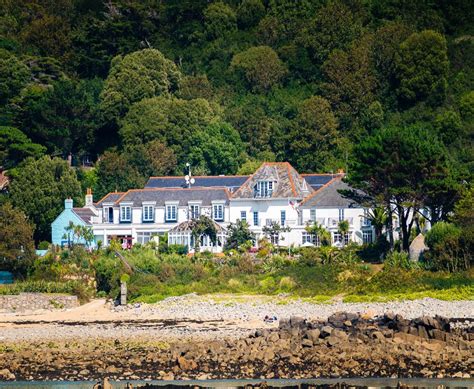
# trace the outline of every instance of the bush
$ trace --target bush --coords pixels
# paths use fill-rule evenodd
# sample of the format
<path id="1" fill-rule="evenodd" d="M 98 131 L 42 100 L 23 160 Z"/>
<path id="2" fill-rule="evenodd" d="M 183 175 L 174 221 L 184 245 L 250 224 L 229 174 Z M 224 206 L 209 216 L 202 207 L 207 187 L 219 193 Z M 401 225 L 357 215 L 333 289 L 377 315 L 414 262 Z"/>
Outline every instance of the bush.
<path id="1" fill-rule="evenodd" d="M 428 267 L 434 270 L 445 270 L 453 272 L 469 269 L 469 253 L 464 250 L 461 243 L 462 230 L 453 224 L 444 222 L 437 222 L 426 235 L 426 243 L 429 249 L 424 258 Z"/>
<path id="2" fill-rule="evenodd" d="M 405 252 L 401 252 L 393 251 L 385 258 L 384 265 L 388 268 L 403 269 L 407 270 L 415 268 L 418 266 L 416 262 L 410 261 L 409 254 Z"/>
<path id="3" fill-rule="evenodd" d="M 279 283 L 279 289 L 283 291 L 289 292 L 296 288 L 296 283 L 292 277 L 286 276 L 284 277 L 282 277 Z"/>
<path id="4" fill-rule="evenodd" d="M 41 250 L 48 250 L 49 248 L 50 243 L 47 241 L 41 241 L 38 246 L 38 249 Z"/>

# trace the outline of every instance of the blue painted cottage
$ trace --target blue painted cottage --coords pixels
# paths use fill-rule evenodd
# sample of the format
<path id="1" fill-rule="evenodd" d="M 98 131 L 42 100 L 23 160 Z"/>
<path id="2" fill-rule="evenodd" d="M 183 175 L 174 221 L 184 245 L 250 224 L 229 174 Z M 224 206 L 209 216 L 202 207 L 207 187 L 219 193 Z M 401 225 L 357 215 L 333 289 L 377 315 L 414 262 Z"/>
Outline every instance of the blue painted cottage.
<path id="1" fill-rule="evenodd" d="M 86 203 L 85 207 L 79 208 L 73 208 L 73 199 L 65 199 L 65 208 L 57 218 L 53 222 L 51 226 L 52 230 L 52 243 L 56 245 L 63 246 L 67 245 L 73 240 L 72 233 L 67 231 L 66 229 L 72 221 L 73 225 L 88 226 L 92 226 L 93 218 L 97 216 L 97 212 L 93 204 L 91 191 L 89 189 L 86 198 Z M 77 240 L 77 237 L 74 243 L 81 244 L 86 244 L 85 240 Z M 95 241 L 91 244 L 95 245 Z"/>

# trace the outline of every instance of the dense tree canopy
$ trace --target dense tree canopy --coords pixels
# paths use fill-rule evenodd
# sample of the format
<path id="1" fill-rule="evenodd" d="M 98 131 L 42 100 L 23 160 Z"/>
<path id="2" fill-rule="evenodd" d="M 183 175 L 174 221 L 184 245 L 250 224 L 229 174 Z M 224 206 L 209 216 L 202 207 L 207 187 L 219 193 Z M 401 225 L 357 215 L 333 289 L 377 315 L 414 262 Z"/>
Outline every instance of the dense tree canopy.
<path id="1" fill-rule="evenodd" d="M 449 180 L 431 182 L 423 202 L 442 220 L 458 196 L 457 182 L 471 182 L 474 169 L 474 51 L 473 28 L 474 9 L 469 1 L 442 2 L 383 0 L 340 0 L 322 1 L 300 0 L 139 1 L 135 0 L 92 1 L 70 0 L 46 1 L 3 1 L 0 10 L 0 142 L 0 163 L 11 170 L 14 189 L 16 170 L 28 156 L 37 158 L 43 153 L 65 159 L 71 152 L 74 165 L 85 159 L 95 165 L 91 172 L 78 171 L 83 189 L 92 184 L 97 195 L 141 185 L 149 174 L 181 174 L 187 160 L 201 173 L 220 174 L 247 171 L 261 160 L 290 161 L 300 172 L 329 172 L 358 163 L 360 143 L 391 128 L 423 128 L 424 137 L 433 141 L 440 159 L 446 160 Z M 410 145 L 406 165 L 417 166 L 420 162 Z M 41 223 L 24 207 L 26 213 L 38 226 L 36 235 L 45 235 Z M 52 212 L 45 202 L 43 214 Z M 63 198 L 53 200 L 62 204 Z"/>
<path id="2" fill-rule="evenodd" d="M 77 206 L 82 203 L 81 187 L 74 170 L 68 166 L 68 163 L 58 158 L 52 158 L 47 155 L 38 160 L 32 158 L 26 159 L 24 166 L 19 167 L 16 175 L 9 188 L 12 203 L 17 208 L 23 211 L 36 226 L 35 235 L 35 240 L 49 240 L 51 232 L 51 223 L 59 214 L 64 208 L 64 199 L 72 198 Z"/>

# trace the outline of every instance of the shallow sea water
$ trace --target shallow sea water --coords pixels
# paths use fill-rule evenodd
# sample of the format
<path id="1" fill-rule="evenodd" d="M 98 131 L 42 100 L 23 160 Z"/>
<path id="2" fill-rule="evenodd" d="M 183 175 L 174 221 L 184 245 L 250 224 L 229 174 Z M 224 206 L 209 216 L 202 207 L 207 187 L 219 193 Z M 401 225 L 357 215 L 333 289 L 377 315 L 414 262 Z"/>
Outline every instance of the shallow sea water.
<path id="1" fill-rule="evenodd" d="M 257 386 L 261 388 L 298 389 L 309 389 L 322 388 L 326 389 L 335 388 L 341 389 L 348 388 L 361 389 L 404 388 L 434 388 L 438 389 L 451 388 L 462 389 L 460 388 L 474 389 L 474 379 L 427 379 L 411 378 L 407 379 L 363 378 L 347 378 L 343 379 L 321 379 L 287 380 L 276 379 L 268 380 L 206 380 L 168 381 L 110 381 L 113 388 L 118 389 L 126 388 L 127 383 L 131 384 L 133 388 L 159 388 L 163 387 L 170 388 L 182 389 L 186 388 L 193 389 L 197 387 L 213 389 L 249 389 L 250 386 Z M 98 381 L 76 381 L 72 382 L 58 381 L 30 381 L 19 382 L 0 382 L 0 388 L 17 389 L 31 388 L 34 389 L 91 389 Z"/>

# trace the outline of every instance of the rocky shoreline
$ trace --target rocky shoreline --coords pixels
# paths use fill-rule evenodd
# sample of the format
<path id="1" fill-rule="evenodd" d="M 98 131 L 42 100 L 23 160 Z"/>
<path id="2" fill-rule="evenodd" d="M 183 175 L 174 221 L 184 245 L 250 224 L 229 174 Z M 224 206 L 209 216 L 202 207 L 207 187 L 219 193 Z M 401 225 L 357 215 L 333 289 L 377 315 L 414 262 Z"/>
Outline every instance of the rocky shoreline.
<path id="1" fill-rule="evenodd" d="M 138 337 L 110 339 L 67 339 L 0 343 L 0 380 L 96 380 L 108 377 L 113 380 L 234 379 L 246 378 L 261 379 L 284 378 L 377 377 L 469 378 L 474 376 L 474 319 L 450 319 L 438 316 L 409 319 L 390 313 L 371 318 L 348 312 L 336 312 L 323 321 L 309 321 L 301 317 L 293 316 L 289 319 L 281 319 L 277 328 L 262 328 L 240 336 L 202 340 L 182 339 L 158 339 L 151 337 Z"/>

